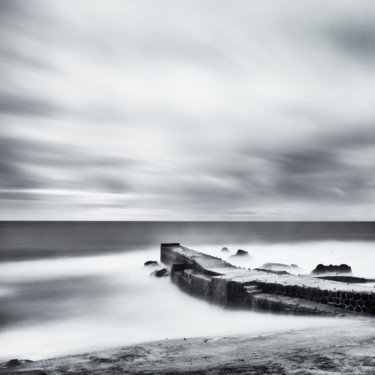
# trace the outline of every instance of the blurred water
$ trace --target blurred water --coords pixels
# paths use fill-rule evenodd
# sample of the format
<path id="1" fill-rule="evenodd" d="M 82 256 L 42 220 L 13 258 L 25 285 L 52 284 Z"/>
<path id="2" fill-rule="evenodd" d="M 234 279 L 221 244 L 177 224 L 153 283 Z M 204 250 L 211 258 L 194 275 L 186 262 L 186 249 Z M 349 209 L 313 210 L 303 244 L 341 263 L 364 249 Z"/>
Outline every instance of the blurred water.
<path id="1" fill-rule="evenodd" d="M 332 240 L 343 241 L 375 241 L 375 222 L 369 222 L 0 222 L 0 261 L 43 258 L 48 257 L 74 256 L 141 250 L 153 247 L 157 249 L 161 242 L 178 242 L 192 246 L 237 244 L 241 245 L 254 244 L 273 244 Z"/>
<path id="2" fill-rule="evenodd" d="M 353 276 L 371 278 L 375 278 L 375 242 L 365 241 L 339 241 L 332 240 L 328 241 L 317 241 L 286 243 L 258 244 L 240 244 L 229 246 L 230 254 L 218 252 L 216 246 L 196 246 L 194 249 L 208 253 L 222 258 L 237 266 L 253 268 L 261 267 L 265 263 L 279 263 L 289 265 L 294 264 L 299 267 L 297 272 L 303 274 L 309 274 L 320 262 L 327 265 L 332 264 L 338 265 L 341 264 L 347 264 L 352 267 Z M 230 258 L 239 248 L 247 250 L 250 256 L 248 259 L 236 259 Z"/>
<path id="3" fill-rule="evenodd" d="M 34 359 L 87 351 L 159 339 L 214 335 L 257 334 L 275 330 L 336 324 L 346 324 L 344 320 L 284 316 L 242 311 L 229 311 L 182 293 L 169 279 L 155 279 L 149 277 L 151 270 L 142 266 L 146 260 L 159 260 L 159 242 L 140 247 L 140 242 L 154 240 L 157 232 L 147 233 L 141 223 L 128 239 L 116 240 L 119 247 L 115 249 L 105 244 L 103 237 L 92 253 L 86 244 L 84 255 L 79 251 L 72 256 L 64 253 L 63 246 L 77 250 L 86 239 L 90 243 L 94 239 L 87 237 L 87 231 L 82 231 L 80 238 L 77 229 L 71 238 L 65 224 L 66 238 L 60 243 L 56 223 L 54 233 L 44 234 L 43 225 L 39 224 L 39 237 L 43 247 L 53 249 L 49 254 L 39 253 L 38 257 L 25 257 L 30 232 L 38 232 L 27 227 L 26 234 L 18 229 L 18 238 L 12 241 L 24 244 L 20 251 L 23 256 L 13 256 L 0 264 L 0 359 L 8 359 L 14 357 Z M 257 267 L 266 262 L 296 263 L 308 273 L 319 263 L 347 263 L 352 266 L 354 275 L 375 277 L 371 267 L 375 260 L 374 243 L 370 241 L 339 241 L 332 239 L 328 241 L 286 241 L 286 236 L 282 242 L 252 241 L 244 234 L 234 238 L 233 233 L 221 233 L 218 239 L 212 232 L 205 238 L 202 229 L 197 236 L 203 243 L 198 244 L 191 226 L 186 233 L 181 230 L 184 245 L 219 256 L 222 245 L 227 245 L 233 254 L 239 247 L 248 250 L 252 257 L 246 266 Z M 179 235 L 170 234 L 161 240 L 178 240 Z M 31 253 L 38 242 L 36 237 L 30 243 Z M 120 231 L 107 228 L 105 238 L 110 239 L 108 232 L 116 233 Z M 131 242 L 138 242 L 133 248 Z M 13 246 L 12 251 L 16 253 L 17 249 Z M 98 232 L 93 237 L 100 238 Z M 136 241 L 137 237 L 144 237 Z"/>

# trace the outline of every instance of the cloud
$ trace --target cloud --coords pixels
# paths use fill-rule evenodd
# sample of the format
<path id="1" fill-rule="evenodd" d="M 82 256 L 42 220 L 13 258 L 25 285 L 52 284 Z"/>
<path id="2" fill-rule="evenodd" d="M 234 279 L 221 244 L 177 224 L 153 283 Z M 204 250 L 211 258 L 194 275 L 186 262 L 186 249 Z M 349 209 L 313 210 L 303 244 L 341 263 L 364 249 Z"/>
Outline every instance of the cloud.
<path id="1" fill-rule="evenodd" d="M 93 153 L 64 144 L 47 144 L 24 139 L 3 136 L 0 140 L 0 189 L 14 189 L 13 194 L 8 191 L 0 194 L 1 199 L 11 196 L 13 200 L 19 196 L 23 200 L 23 194 L 17 195 L 17 189 L 75 189 L 87 191 L 125 192 L 129 189 L 126 180 L 126 170 L 141 163 L 135 160 L 113 157 L 103 154 Z"/>
<path id="2" fill-rule="evenodd" d="M 4 114 L 8 114 L 22 116 L 38 116 L 53 115 L 58 111 L 54 105 L 43 100 L 39 100 L 35 98 L 20 95 L 16 96 L 10 94 L 0 93 L 0 112 Z"/>
<path id="3" fill-rule="evenodd" d="M 356 59 L 363 62 L 372 63 L 375 56 L 375 28 L 372 17 L 364 11 L 362 14 L 351 17 L 344 22 L 331 25 L 327 29 L 327 34 L 332 44 L 348 57 L 350 59 Z"/>
<path id="4" fill-rule="evenodd" d="M 286 219 L 372 218 L 369 208 L 375 204 L 374 183 L 371 162 L 375 146 L 375 118 L 371 99 L 375 94 L 375 77 L 373 73 L 373 2 L 328 3 L 323 1 L 288 2 L 196 1 L 125 2 L 77 0 L 73 8 L 62 2 L 5 0 L 1 2 L 0 21 L 0 74 L 4 83 L 0 89 L 0 200 L 4 219 L 26 216 L 35 218 L 162 219 Z"/>

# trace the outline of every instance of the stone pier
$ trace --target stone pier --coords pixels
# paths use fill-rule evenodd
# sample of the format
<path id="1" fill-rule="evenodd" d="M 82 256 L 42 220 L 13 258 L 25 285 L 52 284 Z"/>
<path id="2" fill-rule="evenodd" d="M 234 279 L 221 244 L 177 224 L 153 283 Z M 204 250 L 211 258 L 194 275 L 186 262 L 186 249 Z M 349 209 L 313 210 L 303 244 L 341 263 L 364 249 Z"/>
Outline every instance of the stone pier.
<path id="1" fill-rule="evenodd" d="M 375 296 L 373 284 L 349 284 L 331 280 L 326 280 L 308 275 L 277 274 L 267 271 L 238 268 L 219 258 L 195 251 L 175 243 L 161 244 L 161 261 L 171 267 L 171 280 L 183 290 L 192 295 L 225 307 L 279 311 L 286 313 L 320 315 L 365 314 L 375 315 Z"/>

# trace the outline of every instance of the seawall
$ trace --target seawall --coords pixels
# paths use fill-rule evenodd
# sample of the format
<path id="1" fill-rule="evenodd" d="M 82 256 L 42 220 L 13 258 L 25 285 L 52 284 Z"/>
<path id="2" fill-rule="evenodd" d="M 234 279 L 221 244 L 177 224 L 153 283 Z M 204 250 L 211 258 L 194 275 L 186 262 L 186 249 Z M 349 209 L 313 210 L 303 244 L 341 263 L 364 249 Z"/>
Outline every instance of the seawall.
<path id="1" fill-rule="evenodd" d="M 252 309 L 261 309 L 300 314 L 326 315 L 357 314 L 366 314 L 375 315 L 375 294 L 372 289 L 373 285 L 361 284 L 349 284 L 331 280 L 326 280 L 308 275 L 295 276 L 290 274 L 280 275 L 260 270 L 253 270 L 238 268 L 218 258 L 184 247 L 177 243 L 171 244 L 161 244 L 161 261 L 171 267 L 171 280 L 183 290 L 191 295 L 198 297 L 222 306 Z"/>

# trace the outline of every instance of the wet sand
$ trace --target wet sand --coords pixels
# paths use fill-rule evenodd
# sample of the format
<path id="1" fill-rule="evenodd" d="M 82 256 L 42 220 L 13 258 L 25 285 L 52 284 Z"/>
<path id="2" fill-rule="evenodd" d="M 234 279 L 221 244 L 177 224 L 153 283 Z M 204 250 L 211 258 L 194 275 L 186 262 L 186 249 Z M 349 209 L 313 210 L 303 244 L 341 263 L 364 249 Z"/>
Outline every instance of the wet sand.
<path id="1" fill-rule="evenodd" d="M 100 375 L 141 374 L 187 374 L 191 375 L 206 374 L 297 374 L 301 375 L 334 374 L 375 374 L 375 320 L 370 318 L 353 318 L 349 325 L 286 331 L 256 336 L 228 337 L 208 337 L 158 341 L 104 351 L 31 362 L 21 361 L 20 366 L 8 367 L 5 362 L 0 365 L 0 374 L 49 375 L 96 374 Z"/>

